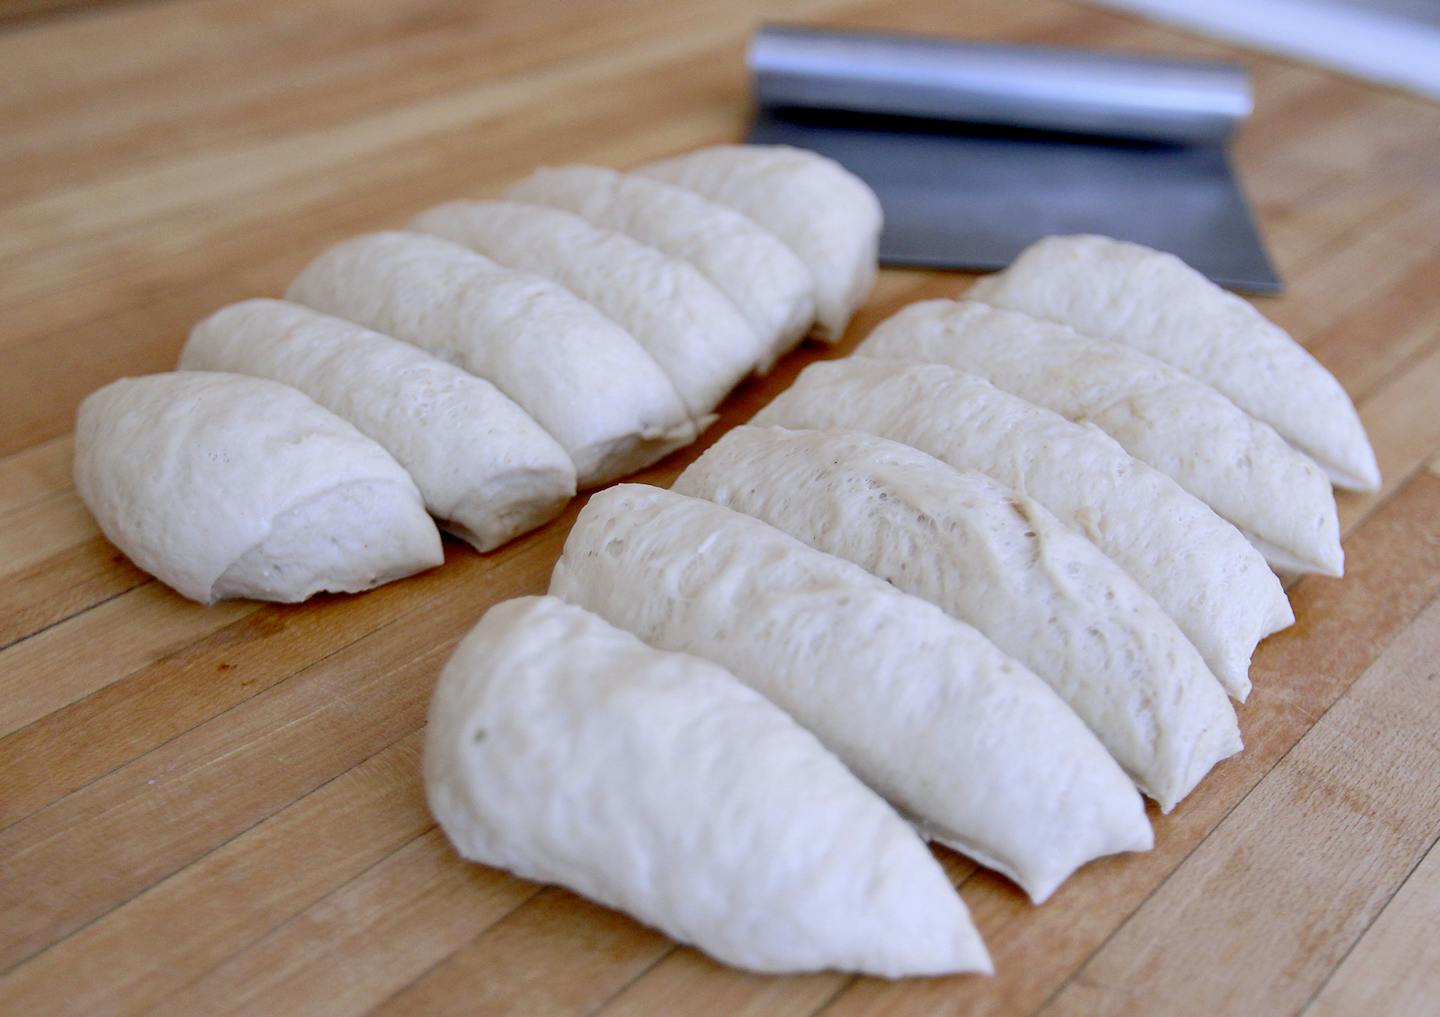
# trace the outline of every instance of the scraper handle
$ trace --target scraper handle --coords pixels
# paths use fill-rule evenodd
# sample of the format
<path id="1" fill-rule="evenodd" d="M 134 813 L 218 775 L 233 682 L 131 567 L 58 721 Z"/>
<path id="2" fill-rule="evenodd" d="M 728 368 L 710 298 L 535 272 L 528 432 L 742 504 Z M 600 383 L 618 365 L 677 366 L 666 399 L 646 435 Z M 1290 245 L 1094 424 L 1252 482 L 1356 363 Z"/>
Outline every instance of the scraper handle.
<path id="1" fill-rule="evenodd" d="M 1247 71 L 1233 64 L 1154 58 L 1083 50 L 1010 45 L 769 25 L 758 30 L 748 54 L 758 103 L 766 107 L 834 110 L 915 117 L 1179 144 L 1213 143 L 1225 140 L 1252 111 L 1253 98 Z"/>

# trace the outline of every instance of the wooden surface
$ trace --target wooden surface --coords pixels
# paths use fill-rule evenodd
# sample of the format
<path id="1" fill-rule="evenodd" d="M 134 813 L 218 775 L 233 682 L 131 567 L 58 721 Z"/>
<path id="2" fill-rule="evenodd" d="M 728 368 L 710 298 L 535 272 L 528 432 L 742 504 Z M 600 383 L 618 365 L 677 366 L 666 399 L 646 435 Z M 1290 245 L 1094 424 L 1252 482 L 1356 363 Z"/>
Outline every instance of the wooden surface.
<path id="1" fill-rule="evenodd" d="M 16 22 L 0 38 L 0 726 L 0 1013 L 430 1013 L 770 1015 L 1422 1013 L 1440 993 L 1440 397 L 1440 107 L 1299 66 L 1228 50 L 1127 18 L 1063 3 L 814 0 L 789 6 L 640 0 L 624 3 L 169 0 Z M 1255 72 L 1259 108 L 1235 155 L 1289 292 L 1262 305 L 1334 371 L 1359 404 L 1386 476 L 1379 495 L 1340 497 L 1348 566 L 1344 581 L 1305 579 L 1293 589 L 1298 625 L 1259 648 L 1253 696 L 1240 713 L 1247 751 L 1220 766 L 1172 816 L 1157 819 L 1154 852 L 1090 865 L 1038 910 L 1004 881 L 940 851 L 994 954 L 998 976 L 889 984 L 832 974 L 779 980 L 730 972 L 612 912 L 456 859 L 427 816 L 417 769 L 424 710 L 438 667 L 460 634 L 495 600 L 541 590 L 574 513 L 488 557 L 448 542 L 445 568 L 356 598 L 320 598 L 304 606 L 192 605 L 137 571 L 100 537 L 69 486 L 70 429 L 77 400 L 112 377 L 170 368 L 189 325 L 227 300 L 277 292 L 321 245 L 456 196 L 490 194 L 537 163 L 584 160 L 617 166 L 741 134 L 746 112 L 743 39 L 761 16 L 1146 51 L 1240 56 Z M 957 292 L 963 277 L 888 270 L 842 349 L 905 301 Z M 720 429 L 744 419 L 820 353 L 809 347 L 730 399 Z M 664 484 L 699 450 L 693 448 L 644 475 Z"/>

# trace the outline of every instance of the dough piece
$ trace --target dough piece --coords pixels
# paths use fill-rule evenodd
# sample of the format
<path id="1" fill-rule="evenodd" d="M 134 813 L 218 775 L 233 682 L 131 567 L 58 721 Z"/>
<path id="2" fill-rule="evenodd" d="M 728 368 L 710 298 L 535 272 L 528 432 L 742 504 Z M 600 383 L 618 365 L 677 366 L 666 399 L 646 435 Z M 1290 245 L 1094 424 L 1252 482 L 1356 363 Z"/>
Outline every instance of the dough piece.
<path id="1" fill-rule="evenodd" d="M 542 276 L 509 270 L 468 249 L 436 237 L 404 230 L 360 235 L 330 247 L 306 267 L 291 285 L 287 298 L 413 344 L 494 384 L 552 435 L 571 456 L 580 488 L 595 487 L 649 465 L 696 438 L 696 429 L 671 382 L 652 357 L 625 330 L 561 286 Z"/>
<path id="2" fill-rule="evenodd" d="M 80 406 L 76 425 L 74 475 L 76 489 L 107 538 L 140 567 L 191 599 L 205 604 L 234 596 L 297 603 L 320 591 L 357 592 L 442 563 L 440 538 L 411 479 L 383 448 L 293 388 L 270 381 L 223 373 L 179 372 L 118 380 L 91 394 Z"/>
<path id="3" fill-rule="evenodd" d="M 1102 855 L 1150 848 L 1153 838 L 1135 787 L 1087 728 L 1047 685 L 968 626 L 838 558 L 816 551 L 762 522 L 714 504 L 646 486 L 624 485 L 598 493 L 580 514 L 553 575 L 549 592 L 598 613 L 658 648 L 698 654 L 722 665 L 808 728 L 861 778 L 932 837 L 1013 878 L 1038 904 L 1078 866 Z"/>
<path id="4" fill-rule="evenodd" d="M 399 341 L 298 305 L 270 299 L 252 299 L 225 307 L 196 325 L 180 358 L 183 369 L 230 371 L 264 377 L 292 386 L 351 423 L 386 448 L 412 475 L 429 509 L 446 527 L 485 552 L 557 516 L 575 493 L 575 475 L 568 455 L 539 425 L 489 383 Z"/>
<path id="5" fill-rule="evenodd" d="M 682 474 L 672 489 L 752 515 L 821 551 L 847 559 L 903 591 L 923 598 L 970 625 L 1049 684 L 1090 728 L 1141 789 L 1169 812 L 1219 760 L 1241 748 L 1234 711 L 1205 663 L 1168 615 L 1118 566 L 1038 504 L 975 472 L 963 473 L 909 446 L 863 433 L 832 433 L 746 426 L 731 430 Z"/>
<path id="6" fill-rule="evenodd" d="M 757 415 L 751 423 L 828 430 L 857 430 L 909 444 L 961 470 L 976 470 L 1037 501 L 1066 524 L 1076 529 L 1131 575 L 1177 623 L 1231 694 L 1242 699 L 1249 690 L 1248 667 L 1253 649 L 1261 638 L 1293 622 L 1293 613 L 1276 576 L 1239 532 L 1161 473 L 1137 461 L 1096 428 L 1072 424 L 1057 415 L 1002 392 L 980 379 L 943 365 L 920 365 L 854 357 L 809 366 L 791 387 Z"/>
<path id="7" fill-rule="evenodd" d="M 1180 370 L 1119 343 L 1083 336 L 1066 326 L 970 300 L 933 300 L 910 305 L 879 325 L 855 351 L 857 355 L 941 363 L 973 373 L 1009 393 L 1056 412 L 1077 423 L 1092 423 L 1116 439 L 1130 454 L 1166 474 L 1244 532 L 1278 569 L 1338 576 L 1344 571 L 1335 501 L 1328 478 L 1313 461 L 1286 443 L 1272 428 L 1245 414 L 1218 392 Z"/>
<path id="8" fill-rule="evenodd" d="M 742 214 L 690 191 L 655 180 L 598 167 L 578 166 L 539 169 L 508 191 L 509 199 L 551 206 L 574 213 L 601 228 L 617 231 L 693 265 L 743 313 L 767 349 L 758 370 L 763 373 L 803 338 L 815 318 L 814 282 L 808 269 L 786 245 Z"/>
<path id="9" fill-rule="evenodd" d="M 462 856 L 573 889 L 697 947 L 726 963 L 758 972 L 793 972 L 835 968 L 892 977 L 992 970 L 988 954 L 961 901 L 932 855 L 901 818 L 790 718 L 721 668 L 695 657 L 653 649 L 597 616 L 551 597 L 528 597 L 496 604 L 462 641 L 442 672 L 431 706 L 423 762 L 430 809 Z"/>
<path id="10" fill-rule="evenodd" d="M 1069 325 L 1081 332 L 1121 342 L 1175 366 L 1217 389 L 1246 413 L 1274 427 L 1281 436 L 1317 461 L 1339 487 L 1370 491 L 1379 489 L 1381 474 L 1355 407 L 1337 380 L 1301 346 L 1247 302 L 1215 285 L 1175 256 L 1102 236 L 1052 236 L 1029 246 L 1006 271 L 978 282 L 966 296 Z"/>
<path id="11" fill-rule="evenodd" d="M 879 237 L 884 217 L 879 202 L 870 187 L 830 158 L 788 146 L 720 145 L 637 167 L 636 173 L 682 187 L 741 212 L 787 244 L 811 271 L 815 284 L 818 337 L 830 342 L 838 342 L 854 312 L 866 300 L 876 280 Z"/>
<path id="12" fill-rule="evenodd" d="M 598 229 L 572 213 L 515 202 L 458 201 L 427 210 L 411 222 L 411 228 L 463 244 L 511 268 L 538 273 L 559 282 L 631 333 L 666 372 L 693 419 L 709 424 L 711 410 L 765 357 L 761 339 L 732 303 L 693 267 L 617 232 Z"/>

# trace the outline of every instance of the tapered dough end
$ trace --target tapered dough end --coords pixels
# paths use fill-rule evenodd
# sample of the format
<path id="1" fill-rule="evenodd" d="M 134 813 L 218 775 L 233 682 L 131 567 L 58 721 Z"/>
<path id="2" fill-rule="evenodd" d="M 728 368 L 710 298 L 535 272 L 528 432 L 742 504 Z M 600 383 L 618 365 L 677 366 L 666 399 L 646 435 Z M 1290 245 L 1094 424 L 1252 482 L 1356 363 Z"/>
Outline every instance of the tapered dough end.
<path id="1" fill-rule="evenodd" d="M 423 764 L 429 807 L 460 854 L 536 880 L 560 883 L 736 966 L 771 974 L 834 968 L 891 977 L 991 970 L 990 960 L 965 906 L 915 832 L 802 728 L 723 669 L 697 657 L 654 649 L 596 615 L 552 597 L 524 597 L 495 605 L 463 640 L 445 666 L 430 705 Z"/>
<path id="2" fill-rule="evenodd" d="M 910 844 L 896 841 L 886 851 L 895 857 L 881 858 L 874 890 L 867 895 L 871 904 L 860 923 L 849 934 L 854 960 L 844 966 L 885 978 L 942 976 L 962 973 L 993 974 L 993 962 L 963 900 L 937 866 L 922 865 L 908 857 Z M 776 974 L 786 969 L 774 968 Z"/>
<path id="3" fill-rule="evenodd" d="M 1148 852 L 1154 848 L 1154 832 L 1145 810 L 1143 798 L 1138 793 L 1121 803 L 1117 797 L 1111 804 L 1116 806 L 1107 815 L 1096 818 L 1095 828 L 1108 833 L 1108 839 L 1104 844 L 1085 849 L 1096 859 L 1118 854 Z M 1038 906 L 1047 902 L 1060 887 L 1086 863 L 1070 867 L 1036 874 L 1027 883 L 1019 884 L 1034 905 Z"/>
<path id="4" fill-rule="evenodd" d="M 1292 477 L 1297 489 L 1304 489 L 1305 493 L 1296 495 L 1296 504 L 1306 506 L 1295 511 L 1297 516 L 1313 513 L 1308 526 L 1301 525 L 1296 539 L 1282 547 L 1257 535 L 1244 527 L 1240 527 L 1242 533 L 1276 571 L 1308 573 L 1339 578 L 1344 573 L 1344 554 L 1341 538 L 1337 504 L 1331 488 L 1326 482 L 1322 471 L 1318 471 L 1301 456 L 1310 469 L 1304 477 Z"/>
<path id="5" fill-rule="evenodd" d="M 673 427 L 627 436 L 621 440 L 574 450 L 572 454 L 576 464 L 577 474 L 584 478 L 580 486 L 583 491 L 600 487 L 652 465 L 671 453 L 694 442 L 702 429 L 715 419 L 715 415 L 710 415 L 698 421 L 687 419 Z"/>
<path id="6" fill-rule="evenodd" d="M 1235 702 L 1244 704 L 1253 688 L 1249 673 L 1253 654 L 1235 654 L 1218 663 L 1208 661 L 1221 685 Z M 1284 592 L 1284 587 L 1275 573 L 1270 572 L 1281 592 L 1273 601 L 1266 619 L 1259 629 L 1259 638 L 1263 639 L 1293 625 L 1295 621 L 1293 608 Z"/>
<path id="7" fill-rule="evenodd" d="M 1070 324 L 1080 331 L 1126 342 L 1199 377 L 1252 416 L 1272 425 L 1287 441 L 1316 461 L 1334 485 L 1361 490 L 1377 490 L 1380 479 L 1374 452 L 1353 402 L 1338 381 L 1318 360 L 1250 303 L 1221 288 L 1173 254 L 1096 234 L 1044 237 L 1023 250 L 1009 268 L 976 284 L 966 296 Z"/>
<path id="8" fill-rule="evenodd" d="M 932 890 L 915 894 L 906 913 L 890 916 L 885 922 L 876 924 L 871 935 L 879 953 L 868 965 L 869 973 L 887 978 L 928 977 L 968 973 L 990 975 L 994 973 L 993 961 L 965 906 L 952 887 L 943 892 Z"/>
<path id="9" fill-rule="evenodd" d="M 335 488 L 283 513 L 274 522 L 266 539 L 231 565 L 212 587 L 208 602 L 240 597 L 289 603 L 301 602 L 318 593 L 358 593 L 444 563 L 440 539 L 412 490 L 394 484 L 368 483 Z M 396 525 L 397 520 L 406 520 L 410 525 Z"/>
<path id="10" fill-rule="evenodd" d="M 1119 779 L 1117 773 L 1069 772 L 1066 777 L 1076 796 L 1092 804 L 1091 815 L 1068 830 L 1065 849 L 1051 853 L 1046 864 L 1030 863 L 1024 873 L 965 839 L 921 822 L 916 823 L 926 837 L 970 857 L 985 867 L 1000 873 L 1018 886 L 1036 906 L 1043 904 L 1077 871 L 1088 863 L 1112 855 L 1153 850 L 1154 834 L 1141 795 L 1127 778 Z"/>
<path id="11" fill-rule="evenodd" d="M 1357 441 L 1347 448 L 1348 455 L 1343 464 L 1337 460 L 1317 461 L 1333 485 L 1342 489 L 1366 493 L 1373 493 L 1381 489 L 1382 477 L 1373 447 L 1364 435 L 1363 424 L 1359 421 L 1357 412 L 1356 426 L 1363 440 Z"/>
<path id="12" fill-rule="evenodd" d="M 1294 624 L 1296 619 L 1292 605 L 1282 589 L 1282 594 L 1273 606 L 1274 608 L 1264 630 L 1264 635 L 1269 636 L 1285 629 Z"/>
<path id="13" fill-rule="evenodd" d="M 1168 814 L 1195 789 L 1214 767 L 1224 760 L 1243 750 L 1243 741 L 1232 710 L 1229 715 L 1229 723 L 1214 723 L 1199 737 L 1195 738 L 1189 755 L 1178 779 L 1169 786 L 1156 789 L 1144 789 L 1157 803 L 1163 814 Z"/>
<path id="14" fill-rule="evenodd" d="M 1245 703 L 1254 687 L 1248 675 L 1248 659 L 1245 663 L 1228 669 L 1218 669 L 1213 672 L 1228 696 L 1237 703 Z"/>
<path id="15" fill-rule="evenodd" d="M 553 469 L 510 470 L 475 496 L 456 506 L 448 518 L 436 520 L 440 528 L 464 541 L 482 553 L 496 549 L 514 538 L 537 528 L 559 515 L 575 494 L 573 481 L 568 480 L 570 474 Z"/>
<path id="16" fill-rule="evenodd" d="M 1325 547 L 1319 556 L 1303 560 L 1290 551 L 1278 547 L 1250 533 L 1244 533 L 1247 539 L 1264 557 L 1273 570 L 1282 577 L 1295 577 L 1311 574 L 1332 578 L 1344 577 L 1344 551 L 1339 539 L 1337 521 L 1336 526 L 1337 531 L 1334 541 Z"/>

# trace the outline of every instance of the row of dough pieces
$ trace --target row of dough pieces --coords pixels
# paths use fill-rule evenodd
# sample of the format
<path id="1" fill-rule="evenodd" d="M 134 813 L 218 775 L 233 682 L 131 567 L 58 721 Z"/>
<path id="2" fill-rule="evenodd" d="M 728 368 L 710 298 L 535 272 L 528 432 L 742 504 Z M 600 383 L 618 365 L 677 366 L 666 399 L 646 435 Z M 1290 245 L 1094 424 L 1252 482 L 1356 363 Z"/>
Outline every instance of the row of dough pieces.
<path id="1" fill-rule="evenodd" d="M 967 300 L 914 304 L 880 326 L 850 359 L 814 365 L 748 425 L 732 430 L 681 475 L 670 492 L 629 484 L 595 495 L 574 526 L 546 597 L 504 603 L 487 614 L 446 667 L 431 707 L 425 766 L 430 807 L 464 856 L 579 890 L 739 966 L 770 972 L 836 967 L 890 976 L 990 970 L 984 945 L 938 867 L 885 799 L 925 834 L 1015 879 L 1038 904 L 1085 861 L 1153 844 L 1137 786 L 1168 811 L 1242 741 L 1226 691 L 1244 700 L 1253 646 L 1294 616 L 1253 532 L 1298 534 L 1279 561 L 1338 571 L 1333 502 L 1318 466 L 1204 384 L 1119 344 Z M 1063 238 L 1039 246 L 1151 269 L 1124 274 L 1094 263 L 1084 277 L 1142 305 L 1158 270 L 1189 282 L 1195 332 L 1233 299 L 1148 251 L 1095 238 Z M 1221 503 L 1252 540 L 1164 473 L 1205 491 L 1238 485 L 1243 496 Z M 1350 456 L 1363 484 L 1374 483 L 1373 456 L 1357 423 Z M 1278 355 L 1254 335 L 1236 335 L 1231 357 Z M 1098 427 L 1080 426 L 992 386 L 991 381 Z M 1316 364 L 1289 381 L 1325 397 Z M 1321 515 L 1313 534 L 1285 519 Z M 1346 450 L 1326 449 L 1332 473 Z"/>
<path id="2" fill-rule="evenodd" d="M 881 214 L 866 185 L 824 157 L 784 147 L 718 146 L 622 172 L 582 166 L 540 170 L 513 188 L 507 201 L 457 201 L 418 215 L 411 229 L 358 236 L 326 250 L 297 277 L 284 300 L 254 299 L 224 308 L 195 327 L 175 373 L 118 381 L 87 398 L 77 421 L 76 486 L 108 537 L 142 567 L 197 601 L 239 596 L 295 601 L 322 590 L 354 592 L 440 562 L 439 536 L 420 506 L 483 551 L 557 516 L 574 493 L 642 468 L 696 438 L 724 397 L 747 373 L 764 370 L 808 333 L 833 342 L 874 283 Z"/>

